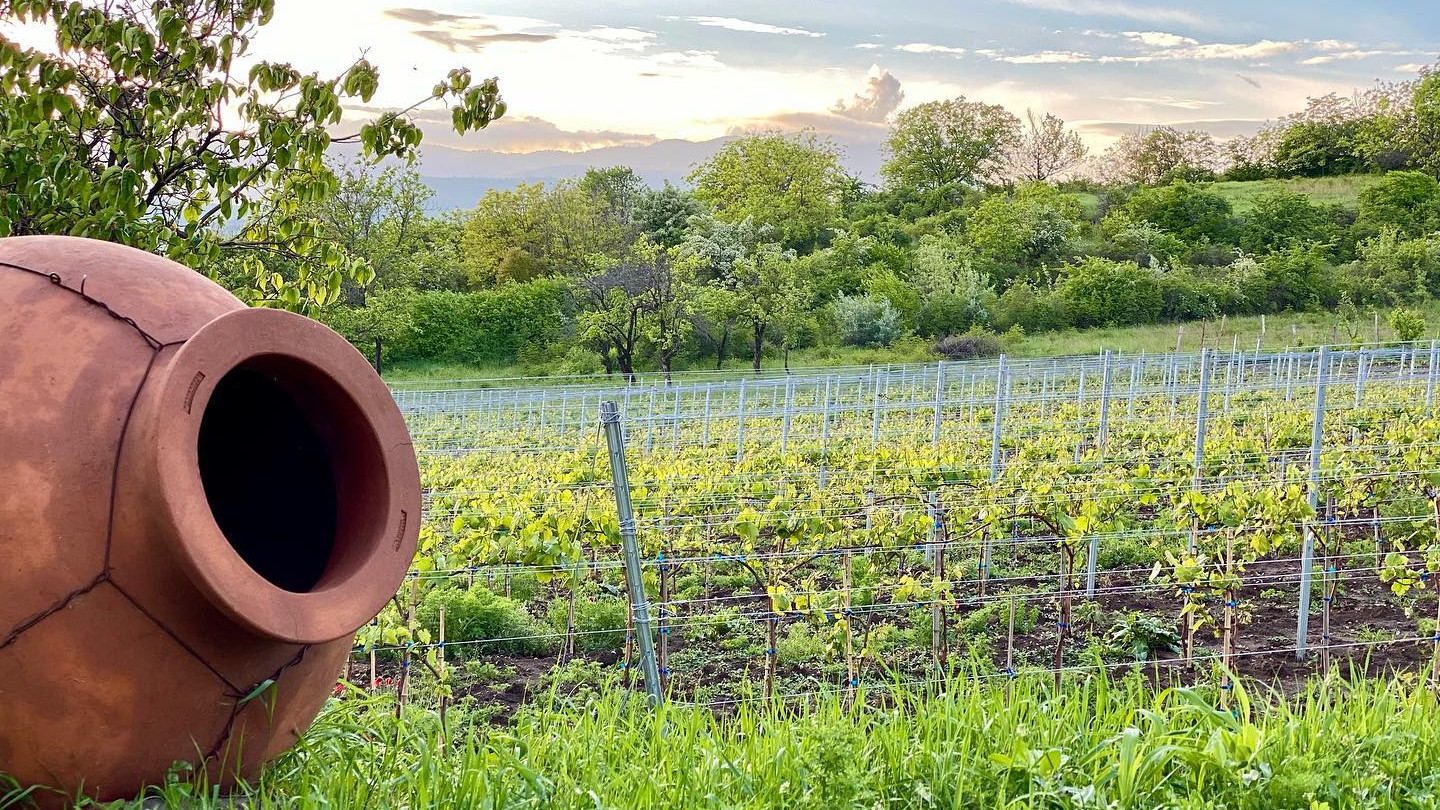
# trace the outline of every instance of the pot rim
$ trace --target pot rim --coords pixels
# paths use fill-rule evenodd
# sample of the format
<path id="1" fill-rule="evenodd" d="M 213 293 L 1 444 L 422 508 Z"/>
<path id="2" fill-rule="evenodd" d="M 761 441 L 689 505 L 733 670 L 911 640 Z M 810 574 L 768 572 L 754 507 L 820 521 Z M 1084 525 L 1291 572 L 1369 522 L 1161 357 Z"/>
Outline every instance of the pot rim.
<path id="1" fill-rule="evenodd" d="M 374 617 L 395 594 L 405 578 L 416 549 L 420 519 L 419 473 L 408 430 L 389 390 L 357 350 L 332 330 L 306 317 L 273 309 L 247 308 L 227 312 L 204 325 L 172 357 L 158 392 L 154 454 L 159 510 L 171 548 L 194 584 L 221 610 L 255 633 L 293 643 L 324 643 L 349 635 Z M 337 507 L 369 510 L 369 518 L 338 530 L 326 569 L 314 587 L 301 593 L 280 588 L 252 568 L 240 555 L 214 519 L 204 486 L 199 459 L 199 434 L 204 413 L 218 382 L 233 369 L 258 359 L 277 359 L 298 369 L 297 373 L 346 409 L 348 429 L 337 439 L 367 455 L 363 469 L 346 471 L 364 483 L 362 499 L 376 502 L 346 505 L 343 492 L 337 492 Z M 284 506 L 280 498 L 269 507 L 282 519 Z"/>

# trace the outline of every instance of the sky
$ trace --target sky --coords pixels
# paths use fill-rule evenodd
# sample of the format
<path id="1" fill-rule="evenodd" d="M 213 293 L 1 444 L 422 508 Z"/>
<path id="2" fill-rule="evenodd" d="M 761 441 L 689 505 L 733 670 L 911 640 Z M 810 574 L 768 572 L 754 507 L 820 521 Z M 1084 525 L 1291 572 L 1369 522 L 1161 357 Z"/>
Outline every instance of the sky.
<path id="1" fill-rule="evenodd" d="M 1222 138 L 1253 131 L 1263 122 L 1303 108 L 1306 98 L 1414 77 L 1419 67 L 1440 59 L 1440 0 L 988 0 L 976 2 L 925 0 L 445 0 L 312 0 L 277 0 L 275 18 L 254 40 L 253 55 L 333 75 L 364 54 L 381 69 L 381 93 L 357 117 L 420 100 L 450 68 L 467 67 L 478 77 L 498 76 L 509 114 L 484 131 L 458 137 L 449 129 L 443 108 L 420 113 L 427 143 L 480 153 L 580 152 L 607 147 L 649 148 L 666 139 L 701 141 L 757 130 L 811 128 L 877 160 L 889 119 L 906 106 L 957 96 L 1004 105 L 1016 114 L 1051 112 L 1069 121 L 1097 151 L 1124 131 L 1163 123 L 1204 129 Z"/>
<path id="2" fill-rule="evenodd" d="M 982 3 L 929 0 L 726 0 L 612 0 L 603 3 L 553 0 L 473 0 L 401 7 L 395 0 L 278 0 L 275 21 L 256 38 L 256 53 L 311 69 L 335 71 L 363 51 L 382 69 L 381 105 L 410 103 L 451 67 L 468 67 L 478 76 L 499 76 L 509 120 L 461 139 L 433 126 L 427 139 L 461 148 L 519 152 L 643 144 L 666 138 L 702 140 L 755 129 L 812 127 L 845 140 L 872 141 L 898 108 L 958 96 L 1004 105 L 1013 112 L 1053 112 L 1075 125 L 1097 146 L 1135 125 L 1195 122 L 1223 138 L 1300 108 L 1307 97 L 1413 77 L 1420 66 L 1440 59 L 1440 10 L 1433 0 L 1216 0 L 1209 2 L 1125 0 L 991 0 Z"/>

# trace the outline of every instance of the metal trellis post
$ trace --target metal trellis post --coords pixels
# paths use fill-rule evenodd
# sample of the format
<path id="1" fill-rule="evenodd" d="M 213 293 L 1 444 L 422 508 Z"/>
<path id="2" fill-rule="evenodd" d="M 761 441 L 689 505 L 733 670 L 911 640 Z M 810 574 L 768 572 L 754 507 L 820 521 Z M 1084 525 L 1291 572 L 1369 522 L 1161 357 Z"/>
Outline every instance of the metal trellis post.
<path id="1" fill-rule="evenodd" d="M 658 705 L 663 699 L 654 642 L 651 632 L 649 604 L 644 588 L 641 563 L 625 458 L 624 435 L 617 403 L 607 399 L 601 403 L 601 421 L 605 430 L 611 465 L 614 494 L 619 520 L 619 530 L 624 550 L 627 579 L 635 625 L 641 653 L 641 664 L 646 690 L 653 705 Z"/>

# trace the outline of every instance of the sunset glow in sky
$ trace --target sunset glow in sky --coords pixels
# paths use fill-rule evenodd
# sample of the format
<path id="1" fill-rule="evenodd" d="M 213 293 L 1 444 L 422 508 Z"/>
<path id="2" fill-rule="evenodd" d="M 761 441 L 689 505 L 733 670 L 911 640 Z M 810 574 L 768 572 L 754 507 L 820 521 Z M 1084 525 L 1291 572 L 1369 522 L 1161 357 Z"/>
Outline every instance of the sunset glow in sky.
<path id="1" fill-rule="evenodd" d="M 326 73 L 337 72 L 363 52 L 383 70 L 378 106 L 410 104 L 452 67 L 467 66 L 478 76 L 498 75 L 511 114 L 492 128 L 460 139 L 444 130 L 442 110 L 427 127 L 429 143 L 510 152 L 646 144 L 665 138 L 700 140 L 752 129 L 810 127 L 848 142 L 879 142 L 887 116 L 907 105 L 961 95 L 1023 111 L 1051 111 L 1073 123 L 1097 147 L 1136 125 L 1179 123 L 1208 129 L 1222 139 L 1304 106 L 1305 97 L 1408 78 L 1440 56 L 1440 13 L 1430 0 L 1267 0 L 1164 0 L 989 0 L 985 2 L 815 0 L 614 0 L 602 3 L 552 0 L 468 0 L 404 7 L 394 0 L 278 0 L 276 18 L 256 39 L 255 55 Z"/>

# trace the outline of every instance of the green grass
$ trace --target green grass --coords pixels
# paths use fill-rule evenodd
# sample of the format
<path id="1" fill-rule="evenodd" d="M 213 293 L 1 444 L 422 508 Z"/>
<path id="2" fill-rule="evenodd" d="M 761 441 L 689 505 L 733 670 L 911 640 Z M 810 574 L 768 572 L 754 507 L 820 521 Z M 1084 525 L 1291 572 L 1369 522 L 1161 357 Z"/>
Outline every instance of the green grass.
<path id="1" fill-rule="evenodd" d="M 1338 204 L 1349 209 L 1355 209 L 1359 192 L 1380 179 L 1379 175 L 1354 175 L 1341 177 L 1299 178 L 1283 180 L 1249 181 L 1227 181 L 1211 184 L 1209 188 L 1227 199 L 1237 214 L 1242 214 L 1253 208 L 1255 199 L 1264 194 L 1277 189 L 1281 189 L 1306 195 L 1314 203 L 1320 205 Z"/>
<path id="2" fill-rule="evenodd" d="M 712 808 L 1096 808 L 1410 808 L 1435 806 L 1440 736 L 1435 695 L 1420 681 L 1315 682 L 1293 698 L 1235 692 L 1231 710 L 1216 708 L 1214 689 L 1153 691 L 1137 678 L 1071 680 L 1057 693 L 1048 675 L 1021 675 L 1010 696 L 1004 683 L 955 681 L 947 692 L 932 695 L 904 687 L 882 695 L 884 706 L 850 704 L 833 694 L 788 703 L 742 702 L 721 711 L 671 704 L 652 711 L 641 697 L 610 688 L 578 699 L 556 698 L 559 708 L 527 707 L 508 728 L 468 725 L 462 707 L 451 711 L 447 745 L 433 713 L 415 710 L 397 727 L 388 698 L 334 701 L 294 750 L 272 765 L 237 804 L 179 779 L 154 791 L 149 807 L 307 810 L 311 808 L 545 808 L 549 810 Z"/>
<path id="3" fill-rule="evenodd" d="M 1182 351 L 1198 351 L 1202 345 L 1227 350 L 1233 347 L 1253 351 L 1261 332 L 1261 317 L 1247 316 L 1181 324 L 1157 324 L 1131 327 L 1101 328 L 1003 336 L 1004 350 L 1013 357 L 1040 357 L 1097 354 L 1105 349 L 1128 354 L 1174 351 L 1178 342 Z M 1276 349 L 1294 345 L 1312 346 L 1324 343 L 1351 343 L 1351 330 L 1359 331 L 1359 341 L 1374 342 L 1374 310 L 1363 310 L 1359 321 L 1347 325 L 1333 312 L 1282 313 L 1265 317 L 1264 348 Z M 822 346 L 792 352 L 789 361 L 790 368 L 861 366 L 874 364 L 927 362 L 939 359 L 930 340 L 907 338 L 885 348 Z M 470 379 L 516 379 L 537 373 L 519 366 L 444 364 L 408 364 L 387 369 L 384 376 L 389 382 L 420 386 L 445 380 Z M 1440 337 L 1440 301 L 1417 306 L 1427 321 L 1426 337 Z M 713 371 L 713 359 L 701 358 L 677 364 L 677 371 Z M 750 372 L 749 360 L 730 358 L 723 369 L 732 377 Z M 1386 310 L 1379 310 L 1379 342 L 1394 341 Z M 782 357 L 766 355 L 762 368 L 773 371 L 783 367 Z"/>

